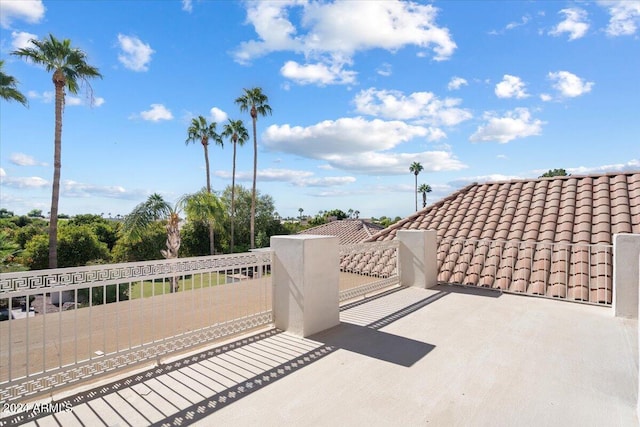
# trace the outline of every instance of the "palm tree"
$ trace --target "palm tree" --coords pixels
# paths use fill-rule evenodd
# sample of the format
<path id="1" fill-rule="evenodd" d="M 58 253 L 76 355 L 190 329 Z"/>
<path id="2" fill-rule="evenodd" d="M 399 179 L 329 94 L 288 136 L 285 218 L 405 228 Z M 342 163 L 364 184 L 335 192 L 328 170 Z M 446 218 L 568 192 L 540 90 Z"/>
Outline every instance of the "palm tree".
<path id="1" fill-rule="evenodd" d="M 17 89 L 17 85 L 18 81 L 12 76 L 5 74 L 2 70 L 4 64 L 4 60 L 0 60 L 0 98 L 9 101 L 16 101 L 21 103 L 26 106 L 28 106 L 27 98 Z"/>
<path id="2" fill-rule="evenodd" d="M 191 142 L 200 142 L 204 150 L 206 174 L 207 192 L 211 194 L 210 171 L 210 166 L 208 152 L 209 140 L 211 140 L 217 145 L 223 146 L 223 142 L 221 137 L 216 131 L 216 122 L 207 123 L 207 120 L 202 116 L 198 116 L 198 118 L 193 118 L 190 126 L 188 129 L 188 137 L 184 144 L 188 144 Z M 209 223 L 209 231 L 210 253 L 213 255 L 215 251 L 213 226 Z"/>
<path id="3" fill-rule="evenodd" d="M 299 213 L 299 218 L 301 222 L 302 220 L 302 214 L 304 210 L 303 208 L 300 208 L 298 209 Z"/>
<path id="4" fill-rule="evenodd" d="M 415 206 L 416 212 L 418 209 L 418 202 L 417 195 L 418 191 L 417 184 L 417 178 L 419 173 L 424 169 L 422 165 L 418 162 L 413 162 L 410 167 L 409 169 L 415 176 Z"/>
<path id="5" fill-rule="evenodd" d="M 75 95 L 83 82 L 91 95 L 90 78 L 102 77 L 98 69 L 88 64 L 86 55 L 83 51 L 72 47 L 70 39 L 58 40 L 51 33 L 47 39 L 38 40 L 33 39 L 29 42 L 34 46 L 17 49 L 11 54 L 19 56 L 32 63 L 44 66 L 46 72 L 53 72 L 52 78 L 55 89 L 55 123 L 54 146 L 54 170 L 49 227 L 49 268 L 57 268 L 57 238 L 58 210 L 60 186 L 62 129 L 62 115 L 65 102 L 65 88 Z"/>
<path id="6" fill-rule="evenodd" d="M 230 251 L 232 254 L 234 251 L 234 231 L 235 209 L 235 185 L 236 163 L 236 151 L 237 145 L 242 146 L 249 138 L 248 132 L 243 123 L 242 120 L 235 120 L 229 119 L 227 124 L 225 124 L 221 135 L 224 137 L 230 138 L 233 144 L 233 156 L 232 177 L 231 200 L 231 213 L 230 222 L 231 228 Z"/>
<path id="7" fill-rule="evenodd" d="M 268 104 L 268 98 L 258 86 L 251 89 L 244 89 L 244 94 L 236 99 L 234 103 L 238 104 L 241 112 L 249 111 L 252 118 L 254 149 L 252 197 L 250 223 L 250 247 L 255 249 L 255 215 L 256 193 L 257 157 L 257 139 L 256 124 L 258 115 L 265 116 L 272 113 L 272 109 Z"/>
<path id="8" fill-rule="evenodd" d="M 180 213 L 183 209 L 189 218 L 193 220 L 206 222 L 210 224 L 219 217 L 222 207 L 216 196 L 202 189 L 200 192 L 183 196 L 173 206 L 164 200 L 161 195 L 154 193 L 144 202 L 137 205 L 129 215 L 125 216 L 121 229 L 123 239 L 131 241 L 139 241 L 143 238 L 144 232 L 151 224 L 157 221 L 166 221 L 167 238 L 166 243 L 166 249 L 159 251 L 165 259 L 171 259 L 178 258 L 181 239 L 179 226 L 180 218 Z M 177 278 L 173 277 L 171 291 L 175 292 L 177 288 Z"/>
<path id="9" fill-rule="evenodd" d="M 426 206 L 426 194 L 432 192 L 432 188 L 427 184 L 421 184 L 419 188 L 418 186 L 417 193 L 422 193 L 423 203 L 423 208 L 427 207 Z"/>
<path id="10" fill-rule="evenodd" d="M 166 243 L 166 249 L 160 251 L 163 257 L 167 259 L 177 258 L 181 242 L 179 226 L 179 210 L 177 205 L 174 207 L 164 200 L 161 195 L 154 193 L 144 202 L 136 206 L 129 215 L 125 216 L 121 231 L 125 240 L 134 241 L 138 241 L 142 240 L 143 233 L 151 223 L 158 221 L 166 221 L 167 238 Z M 172 278 L 171 292 L 177 291 L 177 278 Z"/>

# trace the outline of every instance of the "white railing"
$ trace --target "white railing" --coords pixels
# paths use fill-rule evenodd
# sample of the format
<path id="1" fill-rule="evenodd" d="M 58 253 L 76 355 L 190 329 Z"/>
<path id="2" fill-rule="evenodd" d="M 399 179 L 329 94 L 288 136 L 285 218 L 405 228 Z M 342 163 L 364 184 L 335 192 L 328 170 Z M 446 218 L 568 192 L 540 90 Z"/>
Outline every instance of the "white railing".
<path id="1" fill-rule="evenodd" d="M 273 322 L 270 268 L 272 252 L 253 252 L 239 254 L 22 272 L 0 274 L 0 308 L 7 320 L 0 321 L 0 401 L 6 402 L 142 362 L 159 361 L 161 357 L 227 336 Z"/>
<path id="2" fill-rule="evenodd" d="M 525 241 L 478 240 L 443 238 L 438 240 L 438 281 L 443 282 L 500 289 L 505 292 L 520 293 L 611 306 L 613 289 L 613 245 L 590 244 L 552 243 Z"/>
<path id="3" fill-rule="evenodd" d="M 340 302 L 369 294 L 391 286 L 399 284 L 398 241 L 394 240 L 385 242 L 375 242 L 344 245 L 339 245 L 340 263 L 340 280 L 339 284 L 340 294 Z"/>

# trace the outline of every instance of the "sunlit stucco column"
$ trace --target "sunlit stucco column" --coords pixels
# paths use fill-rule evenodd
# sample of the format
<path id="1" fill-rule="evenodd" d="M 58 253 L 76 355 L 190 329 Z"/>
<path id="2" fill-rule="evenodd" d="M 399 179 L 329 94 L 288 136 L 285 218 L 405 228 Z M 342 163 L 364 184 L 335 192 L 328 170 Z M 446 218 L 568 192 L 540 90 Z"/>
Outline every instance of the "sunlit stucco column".
<path id="1" fill-rule="evenodd" d="M 639 272 L 638 259 L 640 255 L 640 234 L 615 234 L 613 238 L 613 287 L 614 291 L 613 300 L 613 310 L 616 317 L 632 318 L 637 319 L 640 301 L 639 300 Z"/>
<path id="2" fill-rule="evenodd" d="M 399 258 L 400 278 L 402 286 L 409 286 L 423 288 L 430 288 L 437 285 L 437 243 L 436 239 L 437 235 L 435 230 L 398 230 L 397 237 L 400 243 L 399 248 Z"/>
<path id="3" fill-rule="evenodd" d="M 272 270 L 273 296 L 273 307 L 275 327 L 301 337 L 305 337 L 335 326 L 339 324 L 339 238 L 330 236 L 297 235 L 295 236 L 272 236 L 270 245 L 274 253 Z"/>

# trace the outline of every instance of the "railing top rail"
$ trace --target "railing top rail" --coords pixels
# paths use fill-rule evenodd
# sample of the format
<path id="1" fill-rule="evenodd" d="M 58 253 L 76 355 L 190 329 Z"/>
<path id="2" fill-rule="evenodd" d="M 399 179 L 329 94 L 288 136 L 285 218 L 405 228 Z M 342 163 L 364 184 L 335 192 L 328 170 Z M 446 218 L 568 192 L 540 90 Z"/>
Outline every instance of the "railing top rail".
<path id="1" fill-rule="evenodd" d="M 272 252 L 268 251 L 242 253 L 196 257 L 113 264 L 103 264 L 88 266 L 6 273 L 0 274 L 0 294 L 11 292 L 17 289 L 32 288 L 45 288 L 63 285 L 77 285 L 86 283 L 92 285 L 137 279 L 142 280 L 178 274 L 188 274 L 206 271 L 230 269 L 251 266 L 268 265 L 271 261 Z"/>
<path id="2" fill-rule="evenodd" d="M 345 255 L 354 253 L 375 251 L 379 250 L 394 249 L 399 246 L 399 241 L 395 240 L 389 240 L 391 241 L 373 242 L 366 242 L 360 243 L 339 245 L 339 251 L 340 255 Z"/>
<path id="3" fill-rule="evenodd" d="M 458 242 L 481 243 L 494 243 L 516 245 L 528 245 L 550 247 L 556 246 L 577 247 L 588 247 L 598 249 L 613 249 L 613 244 L 604 244 L 598 243 L 594 244 L 590 243 L 581 243 L 559 242 L 544 241 L 522 240 L 485 239 L 474 239 L 450 237 L 440 237 L 437 239 L 438 243 L 445 242 Z"/>

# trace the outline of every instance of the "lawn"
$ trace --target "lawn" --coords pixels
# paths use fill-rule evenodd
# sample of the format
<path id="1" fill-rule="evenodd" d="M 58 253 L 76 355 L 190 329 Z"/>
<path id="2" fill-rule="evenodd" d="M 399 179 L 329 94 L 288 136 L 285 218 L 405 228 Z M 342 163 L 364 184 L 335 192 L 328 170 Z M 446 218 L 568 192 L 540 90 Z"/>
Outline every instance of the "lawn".
<path id="1" fill-rule="evenodd" d="M 226 275 L 218 273 L 206 273 L 202 274 L 194 274 L 178 280 L 178 292 L 206 287 L 215 286 L 226 283 L 227 279 Z M 141 286 L 143 287 L 142 294 L 143 298 L 170 293 L 170 279 L 148 281 L 133 283 L 131 289 L 130 299 L 137 299 L 141 297 Z"/>

